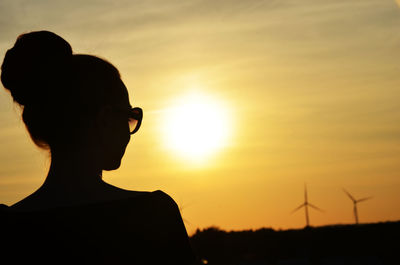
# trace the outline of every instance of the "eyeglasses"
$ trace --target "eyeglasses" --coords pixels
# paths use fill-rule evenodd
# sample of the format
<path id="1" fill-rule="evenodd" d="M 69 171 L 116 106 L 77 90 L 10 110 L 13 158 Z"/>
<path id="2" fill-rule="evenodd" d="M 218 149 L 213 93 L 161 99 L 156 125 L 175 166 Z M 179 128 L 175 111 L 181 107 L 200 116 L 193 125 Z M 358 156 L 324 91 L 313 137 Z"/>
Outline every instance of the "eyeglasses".
<path id="1" fill-rule="evenodd" d="M 117 110 L 127 115 L 129 126 L 130 133 L 131 135 L 137 132 L 139 129 L 141 125 L 143 117 L 143 113 L 142 109 L 138 107 L 132 108 L 124 108 L 120 106 L 114 106 L 116 105 L 112 106 L 112 109 Z"/>
<path id="2" fill-rule="evenodd" d="M 137 132 L 139 129 L 141 125 L 143 117 L 143 112 L 141 108 L 137 107 L 136 107 L 128 110 L 128 121 L 131 135 Z"/>

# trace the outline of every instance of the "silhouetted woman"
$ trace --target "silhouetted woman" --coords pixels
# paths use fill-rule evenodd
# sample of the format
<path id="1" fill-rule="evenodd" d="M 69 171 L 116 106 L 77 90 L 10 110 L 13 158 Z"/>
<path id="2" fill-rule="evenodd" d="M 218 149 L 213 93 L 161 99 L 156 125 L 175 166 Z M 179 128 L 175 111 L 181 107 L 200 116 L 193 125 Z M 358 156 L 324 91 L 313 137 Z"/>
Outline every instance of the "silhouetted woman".
<path id="1" fill-rule="evenodd" d="M 5 88 L 9 90 L 15 102 L 21 106 L 23 120 L 32 139 L 39 147 L 48 149 L 51 155 L 51 165 L 45 181 L 41 187 L 29 196 L 9 207 L 4 205 L 0 211 L 2 254 L 11 258 L 11 264 L 43 262 L 77 264 L 192 264 L 194 258 L 177 205 L 168 195 L 160 191 L 150 192 L 129 191 L 108 184 L 102 180 L 102 171 L 118 169 L 131 136 L 139 129 L 142 118 L 142 109 L 130 106 L 128 92 L 116 68 L 108 62 L 95 56 L 73 53 L 70 44 L 56 34 L 46 31 L 39 31 L 20 35 L 13 48 L 7 51 L 2 66 L 1 80 Z"/>

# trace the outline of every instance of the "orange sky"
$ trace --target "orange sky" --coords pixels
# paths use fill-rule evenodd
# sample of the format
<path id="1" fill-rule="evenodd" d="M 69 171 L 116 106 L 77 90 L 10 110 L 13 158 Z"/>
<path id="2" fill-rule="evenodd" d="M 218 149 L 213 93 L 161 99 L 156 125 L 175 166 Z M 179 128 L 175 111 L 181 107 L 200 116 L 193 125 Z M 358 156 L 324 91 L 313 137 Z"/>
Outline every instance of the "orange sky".
<path id="1" fill-rule="evenodd" d="M 263 227 L 284 228 L 302 227 L 305 223 L 303 212 L 289 213 L 303 201 L 303 184 L 307 182 L 310 201 L 326 212 L 310 211 L 311 225 L 318 225 L 353 222 L 352 203 L 342 191 L 343 186 L 356 197 L 374 196 L 372 200 L 358 204 L 360 222 L 370 222 L 400 219 L 400 30 L 400 11 L 394 0 L 334 0 L 203 1 L 98 1 L 35 1 L 5 0 L 0 3 L 0 58 L 11 47 L 19 34 L 33 30 L 46 29 L 56 32 L 70 42 L 75 52 L 98 55 L 110 61 L 120 70 L 122 78 L 129 90 L 132 104 L 143 108 L 145 116 L 142 129 L 132 140 L 119 170 L 105 173 L 104 177 L 108 182 L 127 189 L 142 190 L 162 190 L 171 195 L 183 209 L 182 213 L 189 231 L 214 225 L 227 229 L 242 229 Z M 194 91 L 200 93 L 219 103 L 224 109 L 231 125 L 223 147 L 197 163 L 190 163 L 168 148 L 163 133 L 168 110 L 181 97 Z M 49 163 L 48 155 L 34 146 L 24 129 L 18 110 L 5 90 L 0 89 L 0 203 L 12 204 L 33 192 L 43 182 Z"/>

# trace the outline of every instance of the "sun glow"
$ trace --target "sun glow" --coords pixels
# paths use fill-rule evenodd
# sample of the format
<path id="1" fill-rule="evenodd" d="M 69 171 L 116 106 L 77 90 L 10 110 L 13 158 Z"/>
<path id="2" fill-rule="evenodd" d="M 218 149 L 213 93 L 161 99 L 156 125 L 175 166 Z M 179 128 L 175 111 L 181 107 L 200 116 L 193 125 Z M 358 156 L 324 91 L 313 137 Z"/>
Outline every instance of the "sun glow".
<path id="1" fill-rule="evenodd" d="M 209 96 L 197 93 L 191 93 L 178 99 L 174 107 L 170 108 L 165 118 L 165 130 L 166 143 L 169 148 L 182 157 L 189 160 L 196 161 L 203 160 L 220 149 L 227 144 L 227 139 L 229 135 L 230 127 L 228 120 L 227 110 L 222 103 Z"/>

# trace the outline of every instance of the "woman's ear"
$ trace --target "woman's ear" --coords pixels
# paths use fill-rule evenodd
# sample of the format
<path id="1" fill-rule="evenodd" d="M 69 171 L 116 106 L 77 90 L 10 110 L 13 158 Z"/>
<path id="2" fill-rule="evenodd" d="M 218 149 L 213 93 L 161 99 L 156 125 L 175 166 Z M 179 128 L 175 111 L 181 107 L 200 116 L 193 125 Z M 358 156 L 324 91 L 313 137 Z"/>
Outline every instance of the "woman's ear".
<path id="1" fill-rule="evenodd" d="M 112 110 L 111 106 L 103 106 L 105 107 L 101 107 L 96 116 L 95 123 L 96 130 L 97 130 L 100 132 L 106 130 L 110 128 L 112 124 Z"/>
<path id="2" fill-rule="evenodd" d="M 97 135 L 99 143 L 102 144 L 110 140 L 110 137 L 115 127 L 114 122 L 113 112 L 111 106 L 105 106 L 101 108 L 100 109 L 96 115 L 95 124 L 95 135 Z"/>
<path id="3" fill-rule="evenodd" d="M 98 112 L 95 121 L 96 124 L 95 129 L 96 131 L 93 140 L 98 157 L 99 156 L 102 169 L 107 170 L 111 170 L 116 169 L 120 166 L 121 160 L 124 154 L 126 146 L 129 142 L 130 136 L 129 132 L 124 130 L 123 124 L 124 125 L 128 126 L 128 121 L 123 122 L 124 116 L 118 115 L 119 113 L 117 110 L 110 106 L 104 106 Z"/>

